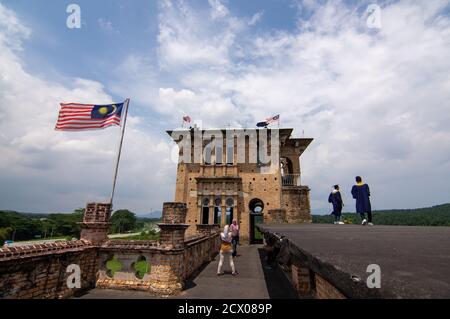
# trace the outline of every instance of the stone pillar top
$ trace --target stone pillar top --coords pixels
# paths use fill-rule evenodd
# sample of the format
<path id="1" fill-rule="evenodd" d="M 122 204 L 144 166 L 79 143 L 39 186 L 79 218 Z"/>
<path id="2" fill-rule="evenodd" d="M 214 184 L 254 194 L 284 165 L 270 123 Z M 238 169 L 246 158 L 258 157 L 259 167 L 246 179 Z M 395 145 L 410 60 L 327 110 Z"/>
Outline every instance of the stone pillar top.
<path id="1" fill-rule="evenodd" d="M 110 223 L 109 222 L 111 211 L 111 203 L 88 203 L 85 210 L 83 220 L 81 224 L 81 231 L 80 238 L 86 240 L 93 242 L 99 242 L 103 241 L 107 239 L 107 234 Z"/>
<path id="2" fill-rule="evenodd" d="M 85 210 L 84 214 L 83 223 L 108 223 L 109 221 L 111 210 L 111 204 L 109 203 L 88 203 Z"/>
<path id="3" fill-rule="evenodd" d="M 162 224 L 184 224 L 186 220 L 187 208 L 187 207 L 186 203 L 176 202 L 167 202 L 163 204 L 162 220 Z"/>

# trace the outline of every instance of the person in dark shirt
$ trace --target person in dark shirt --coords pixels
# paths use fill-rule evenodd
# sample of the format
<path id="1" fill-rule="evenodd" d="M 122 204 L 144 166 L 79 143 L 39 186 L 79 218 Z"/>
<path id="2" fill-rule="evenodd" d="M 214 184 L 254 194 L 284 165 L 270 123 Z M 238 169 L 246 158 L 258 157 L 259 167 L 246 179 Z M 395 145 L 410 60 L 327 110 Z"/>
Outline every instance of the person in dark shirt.
<path id="1" fill-rule="evenodd" d="M 332 203 L 333 207 L 333 211 L 332 213 L 335 217 L 334 225 L 335 224 L 344 224 L 341 220 L 342 209 L 344 205 L 340 191 L 339 185 L 334 185 L 333 190 L 330 194 L 328 200 L 329 203 Z"/>
<path id="2" fill-rule="evenodd" d="M 372 216 L 370 198 L 370 190 L 368 185 L 362 182 L 362 178 L 358 175 L 355 179 L 357 184 L 353 186 L 351 192 L 353 197 L 356 201 L 356 212 L 359 213 L 362 219 L 362 225 L 367 225 L 373 226 L 372 220 Z M 367 220 L 365 215 L 367 212 Z"/>

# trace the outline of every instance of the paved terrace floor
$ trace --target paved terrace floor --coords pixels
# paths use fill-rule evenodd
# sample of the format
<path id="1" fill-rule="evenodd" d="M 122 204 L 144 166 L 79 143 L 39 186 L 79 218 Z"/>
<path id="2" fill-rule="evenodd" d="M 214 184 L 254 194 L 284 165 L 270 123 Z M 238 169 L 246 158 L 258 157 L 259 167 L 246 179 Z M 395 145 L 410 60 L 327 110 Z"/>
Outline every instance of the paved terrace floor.
<path id="1" fill-rule="evenodd" d="M 342 292 L 346 290 L 356 298 L 365 296 L 358 296 L 358 289 L 352 289 L 351 275 L 359 277 L 364 285 L 369 275 L 366 271 L 369 264 L 378 264 L 381 268 L 381 289 L 375 289 L 374 295 L 383 298 L 450 298 L 450 227 L 373 226 L 312 224 L 306 225 L 269 225 L 260 225 L 264 231 L 281 235 L 288 239 L 290 250 L 300 255 L 317 272 L 325 273 Z"/>
<path id="2" fill-rule="evenodd" d="M 227 259 L 225 259 L 224 266 L 225 275 L 221 276 L 216 276 L 219 258 L 218 256 L 211 262 L 207 264 L 195 275 L 187 282 L 186 288 L 180 295 L 170 298 L 191 299 L 257 299 L 282 298 L 286 299 L 298 297 L 283 272 L 279 267 L 272 269 L 266 269 L 264 248 L 260 245 L 253 245 L 251 246 L 238 246 L 238 255 L 234 262 L 239 274 L 238 276 L 232 276 L 230 267 Z M 152 296 L 145 292 L 102 289 L 93 289 L 80 298 L 85 299 L 151 299 L 156 297 Z"/>

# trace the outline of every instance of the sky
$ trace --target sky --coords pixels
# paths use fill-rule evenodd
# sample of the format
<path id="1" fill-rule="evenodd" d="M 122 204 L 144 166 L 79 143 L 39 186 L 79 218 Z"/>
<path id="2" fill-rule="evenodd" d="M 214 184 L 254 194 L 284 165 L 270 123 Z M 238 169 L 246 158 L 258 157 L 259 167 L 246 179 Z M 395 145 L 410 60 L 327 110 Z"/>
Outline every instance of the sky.
<path id="1" fill-rule="evenodd" d="M 371 188 L 373 209 L 409 208 L 424 207 L 450 202 L 450 2 L 441 0 L 420 1 L 204 0 L 163 0 L 157 1 L 93 0 L 0 0 L 0 208 L 26 212 L 69 212 L 92 201 L 107 201 L 110 193 L 120 128 L 116 127 L 94 132 L 55 132 L 54 127 L 61 101 L 104 104 L 132 98 L 119 172 L 114 209 L 127 208 L 140 215 L 161 209 L 163 202 L 174 200 L 176 166 L 171 157 L 174 145 L 165 131 L 181 126 L 182 115 L 189 115 L 207 127 L 254 127 L 255 123 L 280 113 L 281 126 L 294 128 L 293 137 L 311 137 L 315 140 L 301 157 L 302 183 L 311 187 L 312 213 L 326 214 L 331 211 L 327 198 L 333 184 L 340 184 L 347 211 L 355 211 L 350 191 L 355 175 L 361 175 Z M 67 6 L 72 3 L 80 6 L 81 28 L 67 28 Z M 368 8 L 374 4 L 380 9 L 375 17 Z M 374 16 L 377 20 L 376 27 L 369 23 Z"/>

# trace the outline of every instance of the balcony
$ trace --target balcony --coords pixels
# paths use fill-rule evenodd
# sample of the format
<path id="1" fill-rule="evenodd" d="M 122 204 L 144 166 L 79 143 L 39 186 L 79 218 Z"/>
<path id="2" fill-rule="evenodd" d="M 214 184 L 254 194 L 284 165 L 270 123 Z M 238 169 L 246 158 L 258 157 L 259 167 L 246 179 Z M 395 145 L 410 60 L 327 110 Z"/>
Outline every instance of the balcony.
<path id="1" fill-rule="evenodd" d="M 282 186 L 300 186 L 300 174 L 290 174 L 282 176 Z"/>

